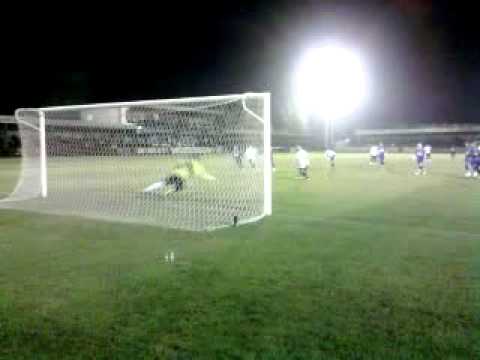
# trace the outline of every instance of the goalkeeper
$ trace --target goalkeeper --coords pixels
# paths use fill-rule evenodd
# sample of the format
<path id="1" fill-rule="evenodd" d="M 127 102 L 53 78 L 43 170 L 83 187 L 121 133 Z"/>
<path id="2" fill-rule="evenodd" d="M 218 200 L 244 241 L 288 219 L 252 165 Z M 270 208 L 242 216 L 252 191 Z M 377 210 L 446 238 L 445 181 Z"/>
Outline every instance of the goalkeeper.
<path id="1" fill-rule="evenodd" d="M 161 190 L 165 190 L 165 195 L 182 191 L 184 189 L 186 181 L 192 178 L 197 177 L 203 180 L 212 181 L 216 180 L 216 178 L 209 174 L 201 163 L 195 160 L 191 160 L 174 167 L 170 174 L 163 179 L 146 187 L 143 191 L 145 193 L 157 192 Z"/>

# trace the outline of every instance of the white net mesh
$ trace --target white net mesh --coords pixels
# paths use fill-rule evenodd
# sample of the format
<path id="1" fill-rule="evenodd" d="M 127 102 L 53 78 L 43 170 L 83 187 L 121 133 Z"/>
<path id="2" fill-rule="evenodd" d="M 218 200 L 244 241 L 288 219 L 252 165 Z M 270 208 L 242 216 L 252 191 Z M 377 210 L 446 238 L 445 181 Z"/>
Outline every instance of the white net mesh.
<path id="1" fill-rule="evenodd" d="M 18 185 L 10 197 L 0 202 L 1 207 L 22 209 L 66 215 L 76 215 L 109 220 L 151 224 L 181 229 L 198 230 L 212 229 L 233 224 L 237 219 L 239 223 L 253 221 L 262 217 L 268 209 L 265 178 L 269 165 L 263 161 L 269 158 L 270 147 L 265 145 L 264 122 L 269 99 L 268 95 L 253 94 L 208 98 L 201 98 L 41 109 L 37 110 L 18 110 L 17 115 L 22 143 L 22 172 Z M 46 197 L 42 197 L 41 132 L 41 113 L 45 116 L 46 160 Z"/>

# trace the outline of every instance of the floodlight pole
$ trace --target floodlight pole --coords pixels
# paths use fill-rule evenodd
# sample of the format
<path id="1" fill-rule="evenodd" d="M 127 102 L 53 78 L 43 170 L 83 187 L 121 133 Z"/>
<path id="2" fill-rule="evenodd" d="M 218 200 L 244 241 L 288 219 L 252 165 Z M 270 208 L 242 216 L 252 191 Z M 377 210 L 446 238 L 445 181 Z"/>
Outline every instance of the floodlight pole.
<path id="1" fill-rule="evenodd" d="M 325 119 L 325 148 L 327 149 L 329 148 L 330 134 L 330 121 L 327 119 Z"/>
<path id="2" fill-rule="evenodd" d="M 326 118 L 325 118 L 323 122 L 324 122 L 324 145 L 325 149 L 326 149 L 330 148 L 331 134 L 331 120 Z"/>
<path id="3" fill-rule="evenodd" d="M 333 148 L 335 143 L 334 136 L 334 120 L 333 122 L 330 118 L 329 123 L 330 133 L 330 137 L 329 148 Z"/>
<path id="4" fill-rule="evenodd" d="M 323 123 L 324 121 L 324 145 L 326 149 L 332 148 L 334 144 L 334 122 L 332 118 L 324 118 Z"/>

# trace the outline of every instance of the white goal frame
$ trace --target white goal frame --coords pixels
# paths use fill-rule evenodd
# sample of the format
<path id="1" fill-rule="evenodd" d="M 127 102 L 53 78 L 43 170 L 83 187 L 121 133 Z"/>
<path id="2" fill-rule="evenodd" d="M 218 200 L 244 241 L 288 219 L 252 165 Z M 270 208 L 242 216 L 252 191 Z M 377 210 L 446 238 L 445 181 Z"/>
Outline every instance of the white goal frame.
<path id="1" fill-rule="evenodd" d="M 46 132 L 46 114 L 56 112 L 71 110 L 82 110 L 99 109 L 112 107 L 124 110 L 132 106 L 153 105 L 157 105 L 181 102 L 185 104 L 203 101 L 219 101 L 232 99 L 242 101 L 243 110 L 263 124 L 263 140 L 264 146 L 263 157 L 264 175 L 263 188 L 264 192 L 263 207 L 263 216 L 268 216 L 272 214 L 272 189 L 271 136 L 271 93 L 243 93 L 245 94 L 199 97 L 180 98 L 174 99 L 148 100 L 125 102 L 103 103 L 99 103 L 83 105 L 46 107 L 36 108 L 21 108 L 16 110 L 15 114 L 15 118 L 17 122 L 38 130 L 39 135 L 40 185 L 40 192 L 39 197 L 44 198 L 48 198 L 48 182 L 47 175 L 48 163 L 47 144 L 48 140 Z M 20 114 L 20 113 L 27 111 L 37 112 L 39 120 L 37 128 L 22 120 Z M 253 98 L 263 100 L 263 114 L 257 114 L 248 108 L 246 99 Z M 128 126 L 129 124 L 126 118 L 126 111 L 121 111 L 122 115 L 122 124 Z M 256 221 L 251 219 L 247 222 Z M 9 201 L 8 198 L 3 201 Z"/>

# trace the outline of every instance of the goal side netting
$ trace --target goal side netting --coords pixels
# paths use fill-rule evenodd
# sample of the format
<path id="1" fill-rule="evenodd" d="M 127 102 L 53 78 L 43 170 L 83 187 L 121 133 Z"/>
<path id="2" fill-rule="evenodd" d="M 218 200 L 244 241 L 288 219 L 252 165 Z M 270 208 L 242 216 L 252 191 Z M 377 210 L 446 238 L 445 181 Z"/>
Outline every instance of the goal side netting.
<path id="1" fill-rule="evenodd" d="M 206 230 L 256 221 L 271 213 L 270 94 L 260 93 L 211 97 L 27 109 L 18 109 L 16 114 L 22 145 L 22 168 L 17 186 L 9 197 L 0 201 L 0 207 L 65 215 L 83 216 L 98 219 L 148 224 L 187 230 Z"/>

